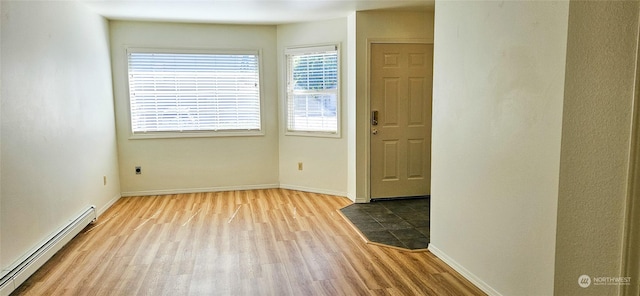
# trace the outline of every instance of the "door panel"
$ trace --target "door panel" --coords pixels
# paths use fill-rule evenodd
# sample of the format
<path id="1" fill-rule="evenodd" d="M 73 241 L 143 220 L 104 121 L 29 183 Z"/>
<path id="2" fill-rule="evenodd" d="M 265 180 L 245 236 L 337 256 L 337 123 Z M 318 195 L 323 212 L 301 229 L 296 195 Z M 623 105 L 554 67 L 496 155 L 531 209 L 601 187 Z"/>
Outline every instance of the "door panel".
<path id="1" fill-rule="evenodd" d="M 384 103 L 382 113 L 383 118 L 382 122 L 384 126 L 389 127 L 398 127 L 399 109 L 398 103 L 399 80 L 394 78 L 388 78 L 384 80 L 384 98 L 383 96 Z"/>
<path id="2" fill-rule="evenodd" d="M 413 139 L 408 141 L 408 153 L 407 157 L 408 169 L 408 179 L 421 179 L 425 177 L 425 173 L 424 169 L 425 167 L 424 162 L 423 151 L 425 151 L 425 143 L 424 139 Z"/>
<path id="3" fill-rule="evenodd" d="M 384 163 L 384 171 L 383 180 L 392 181 L 398 180 L 399 178 L 398 144 L 398 141 L 392 140 L 384 141 L 383 146 L 384 144 L 384 151 L 383 155 Z"/>
<path id="4" fill-rule="evenodd" d="M 377 110 L 377 124 L 371 123 L 371 198 L 383 198 L 428 195 L 430 190 L 431 114 L 432 68 L 433 45 L 427 44 L 371 44 L 371 79 L 370 88 L 372 112 Z"/>
<path id="5" fill-rule="evenodd" d="M 409 82 L 409 105 L 408 116 L 409 120 L 408 124 L 413 127 L 418 126 L 424 126 L 427 115 L 426 114 L 426 108 L 424 108 L 425 102 L 424 98 L 425 96 L 425 85 L 424 78 L 412 78 Z"/>

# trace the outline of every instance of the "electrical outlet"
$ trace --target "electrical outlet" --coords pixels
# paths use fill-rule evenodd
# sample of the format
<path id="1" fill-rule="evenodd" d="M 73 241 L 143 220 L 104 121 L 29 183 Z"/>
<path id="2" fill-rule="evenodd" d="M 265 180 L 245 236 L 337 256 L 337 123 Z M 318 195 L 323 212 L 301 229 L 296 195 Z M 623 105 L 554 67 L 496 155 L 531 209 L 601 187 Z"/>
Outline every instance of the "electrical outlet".
<path id="1" fill-rule="evenodd" d="M 141 166 L 136 166 L 135 169 L 135 174 L 139 175 L 142 174 Z"/>
<path id="2" fill-rule="evenodd" d="M 298 170 L 302 171 L 303 169 L 303 162 L 298 162 Z"/>

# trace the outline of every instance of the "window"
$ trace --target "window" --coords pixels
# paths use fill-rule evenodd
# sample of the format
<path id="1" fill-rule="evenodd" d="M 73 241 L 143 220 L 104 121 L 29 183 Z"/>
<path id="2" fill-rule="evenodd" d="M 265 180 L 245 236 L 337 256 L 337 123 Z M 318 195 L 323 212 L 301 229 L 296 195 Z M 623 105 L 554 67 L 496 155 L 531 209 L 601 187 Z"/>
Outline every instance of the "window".
<path id="1" fill-rule="evenodd" d="M 339 66 L 338 61 L 338 45 L 329 46 L 287 49 L 285 52 L 287 64 L 286 94 L 287 118 L 287 134 L 305 134 L 339 136 L 339 95 L 338 84 L 339 80 L 338 73 Z"/>
<path id="2" fill-rule="evenodd" d="M 128 77 L 130 97 L 131 125 L 133 135 L 171 135 L 175 136 L 179 133 L 210 135 L 215 132 L 226 132 L 255 133 L 261 130 L 259 64 L 259 52 L 208 52 L 128 49 Z"/>

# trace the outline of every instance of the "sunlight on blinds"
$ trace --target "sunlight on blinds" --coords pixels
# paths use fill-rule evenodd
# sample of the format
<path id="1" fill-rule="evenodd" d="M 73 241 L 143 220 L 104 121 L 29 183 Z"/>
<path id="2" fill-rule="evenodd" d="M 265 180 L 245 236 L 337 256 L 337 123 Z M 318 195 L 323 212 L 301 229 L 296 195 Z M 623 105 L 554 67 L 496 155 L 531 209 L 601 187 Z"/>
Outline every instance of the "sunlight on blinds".
<path id="1" fill-rule="evenodd" d="M 137 52 L 128 52 L 128 58 L 132 133 L 240 130 L 261 130 L 260 111 L 259 64 L 258 54 L 213 54 L 191 53 Z"/>
<path id="2" fill-rule="evenodd" d="M 338 52 L 336 46 L 319 48 L 299 49 L 287 52 L 287 127 L 288 131 L 320 132 L 337 133 L 338 123 Z"/>

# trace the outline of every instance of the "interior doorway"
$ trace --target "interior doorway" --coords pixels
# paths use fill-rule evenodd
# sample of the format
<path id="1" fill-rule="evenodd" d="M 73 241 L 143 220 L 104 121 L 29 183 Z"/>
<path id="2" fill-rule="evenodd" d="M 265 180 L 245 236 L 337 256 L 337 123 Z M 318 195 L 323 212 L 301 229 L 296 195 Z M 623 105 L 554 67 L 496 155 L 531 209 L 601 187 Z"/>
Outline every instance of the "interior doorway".
<path id="1" fill-rule="evenodd" d="M 630 296 L 635 296 L 640 295 L 640 50 L 638 50 L 637 57 L 635 91 L 633 116 L 630 161 L 630 171 L 629 186 L 625 226 L 623 263 L 623 277 L 630 277 L 631 284 L 623 286 L 621 295 Z"/>
<path id="2" fill-rule="evenodd" d="M 370 124 L 370 185 L 371 199 L 390 198 L 398 198 L 430 195 L 432 90 L 433 80 L 433 44 L 411 43 L 371 43 L 370 102 L 371 117 Z"/>

